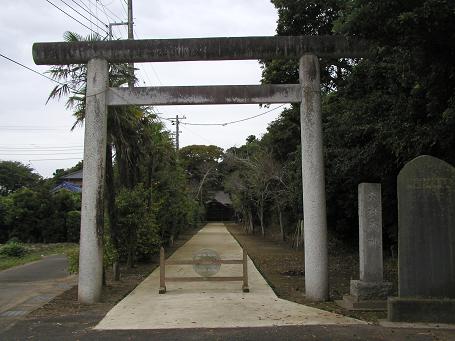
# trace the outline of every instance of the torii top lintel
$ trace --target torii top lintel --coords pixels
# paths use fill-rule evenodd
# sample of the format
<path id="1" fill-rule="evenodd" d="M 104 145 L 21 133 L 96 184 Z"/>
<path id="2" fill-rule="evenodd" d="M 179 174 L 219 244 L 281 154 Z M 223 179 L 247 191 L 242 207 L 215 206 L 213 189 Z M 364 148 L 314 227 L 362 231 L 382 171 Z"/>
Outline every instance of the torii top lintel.
<path id="1" fill-rule="evenodd" d="M 333 57 L 337 58 L 346 57 L 367 57 L 369 49 L 366 42 L 342 36 L 272 36 L 268 37 L 230 37 L 208 38 L 168 39 L 127 40 L 85 42 L 59 42 L 37 43 L 33 44 L 33 57 L 36 64 L 41 65 L 59 65 L 87 63 L 92 58 L 102 58 L 112 63 L 139 62 L 166 62 L 216 60 L 250 60 L 284 58 L 298 58 L 307 53 L 311 53 L 321 57 Z"/>

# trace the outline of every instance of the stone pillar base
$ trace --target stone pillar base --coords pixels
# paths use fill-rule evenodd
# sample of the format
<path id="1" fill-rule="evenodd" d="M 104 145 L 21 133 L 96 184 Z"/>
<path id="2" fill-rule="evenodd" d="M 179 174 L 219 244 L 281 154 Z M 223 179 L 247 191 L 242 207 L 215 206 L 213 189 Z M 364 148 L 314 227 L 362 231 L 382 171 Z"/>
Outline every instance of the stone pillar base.
<path id="1" fill-rule="evenodd" d="M 358 310 L 381 311 L 387 310 L 387 298 L 390 294 L 393 285 L 389 282 L 367 282 L 359 280 L 351 280 L 350 287 L 350 295 L 343 296 L 343 300 L 335 301 L 338 305 L 348 310 Z"/>
<path id="2" fill-rule="evenodd" d="M 392 322 L 416 322 L 439 323 L 455 323 L 455 299 L 439 299 L 417 298 L 410 298 L 390 297 L 387 302 L 388 320 Z"/>
<path id="3" fill-rule="evenodd" d="M 358 298 L 354 296 L 350 295 L 344 295 L 342 300 L 336 300 L 335 303 L 341 307 L 348 310 L 369 311 L 387 311 L 387 300 L 370 300 L 364 301 L 358 300 Z"/>
<path id="4" fill-rule="evenodd" d="M 389 282 L 367 282 L 359 280 L 350 280 L 350 294 L 358 298 L 358 300 L 386 300 L 390 294 L 393 285 Z"/>

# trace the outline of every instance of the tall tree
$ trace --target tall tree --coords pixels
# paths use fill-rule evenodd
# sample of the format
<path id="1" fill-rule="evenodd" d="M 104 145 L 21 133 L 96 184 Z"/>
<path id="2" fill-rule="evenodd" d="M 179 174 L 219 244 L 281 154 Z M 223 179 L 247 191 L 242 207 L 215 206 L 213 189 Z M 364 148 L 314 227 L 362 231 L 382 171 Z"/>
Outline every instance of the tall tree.
<path id="1" fill-rule="evenodd" d="M 272 2 L 278 10 L 277 35 L 330 35 L 334 34 L 333 27 L 334 23 L 339 17 L 348 4 L 350 0 L 272 0 Z M 298 60 L 290 60 L 276 59 L 272 60 L 263 61 L 263 65 L 262 82 L 278 84 L 281 83 L 298 83 L 299 79 L 298 68 Z M 321 78 L 321 85 L 325 91 L 331 91 L 337 88 L 342 82 L 345 76 L 352 67 L 352 61 L 346 58 L 342 59 L 327 58 L 320 60 Z"/>
<path id="2" fill-rule="evenodd" d="M 7 195 L 21 188 L 35 186 L 41 178 L 40 174 L 34 173 L 33 168 L 16 161 L 0 161 L 0 195 Z"/>
<path id="3" fill-rule="evenodd" d="M 455 164 L 455 134 L 455 67 L 453 61 L 455 54 L 455 2 L 447 0 L 385 1 L 361 0 L 348 1 L 288 0 L 272 0 L 279 12 L 277 34 L 340 34 L 367 39 L 372 47 L 372 56 L 362 60 L 321 60 L 323 92 L 323 124 L 325 143 L 329 229 L 345 235 L 356 236 L 356 185 L 362 181 L 381 182 L 383 186 L 386 241 L 393 241 L 396 230 L 396 176 L 405 162 L 420 154 L 432 154 Z M 299 108 L 293 107 L 272 123 L 261 142 L 271 146 L 274 156 L 280 160 L 289 160 L 298 155 L 299 134 Z M 266 61 L 262 81 L 277 83 L 298 81 L 297 63 L 278 61 Z"/>
<path id="4" fill-rule="evenodd" d="M 195 197 L 195 198 L 199 198 L 200 202 L 205 202 L 204 188 L 215 190 L 221 186 L 221 181 L 218 172 L 218 167 L 224 153 L 222 148 L 212 145 L 190 145 L 179 149 L 179 160 L 186 171 L 192 185 Z"/>

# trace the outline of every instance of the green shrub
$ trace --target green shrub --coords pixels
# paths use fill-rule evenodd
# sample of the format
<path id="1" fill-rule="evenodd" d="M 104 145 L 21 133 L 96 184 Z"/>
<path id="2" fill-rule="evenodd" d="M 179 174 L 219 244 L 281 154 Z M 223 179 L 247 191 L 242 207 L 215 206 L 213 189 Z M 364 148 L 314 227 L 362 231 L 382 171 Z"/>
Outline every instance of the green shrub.
<path id="1" fill-rule="evenodd" d="M 112 244 L 111 240 L 109 236 L 109 228 L 108 224 L 105 224 L 104 234 L 103 253 L 103 264 L 105 268 L 111 267 L 116 260 L 118 259 L 118 255 L 117 252 Z"/>
<path id="2" fill-rule="evenodd" d="M 16 237 L 13 237 L 9 239 L 7 243 L 9 244 L 10 243 L 19 243 L 20 245 L 21 241 Z"/>
<path id="3" fill-rule="evenodd" d="M 79 248 L 72 250 L 67 253 L 68 265 L 68 271 L 70 274 L 74 274 L 78 273 L 79 267 Z"/>
<path id="4" fill-rule="evenodd" d="M 27 247 L 26 247 L 22 244 L 15 241 L 12 241 L 0 247 L 0 255 L 11 257 L 20 258 L 24 256 L 28 251 Z"/>
<path id="5" fill-rule="evenodd" d="M 159 251 L 159 247 L 161 243 L 159 227 L 156 221 L 155 213 L 157 209 L 156 207 L 150 208 L 147 205 L 147 197 L 148 193 L 142 184 L 138 184 L 132 189 L 124 189 L 120 190 L 116 198 L 116 206 L 118 217 L 118 225 L 121 231 L 121 239 L 123 242 L 119 251 L 120 257 L 122 259 L 128 258 L 128 254 L 133 254 L 135 259 L 139 261 L 145 261 L 149 260 L 151 256 Z"/>
<path id="6" fill-rule="evenodd" d="M 67 241 L 70 242 L 78 243 L 79 242 L 80 234 L 80 227 L 81 215 L 80 211 L 70 211 L 66 213 L 66 219 L 67 237 Z"/>

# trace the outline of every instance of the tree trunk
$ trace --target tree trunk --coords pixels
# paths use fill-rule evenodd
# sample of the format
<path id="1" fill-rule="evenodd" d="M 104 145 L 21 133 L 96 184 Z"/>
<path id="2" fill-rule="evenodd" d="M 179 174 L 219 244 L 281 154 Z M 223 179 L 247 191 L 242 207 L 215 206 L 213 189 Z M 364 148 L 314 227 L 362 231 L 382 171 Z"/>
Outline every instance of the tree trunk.
<path id="1" fill-rule="evenodd" d="M 119 231 L 117 216 L 117 212 L 115 206 L 115 189 L 112 158 L 112 146 L 109 142 L 106 149 L 106 188 L 105 192 L 107 205 L 107 210 L 109 221 L 109 225 L 110 237 L 115 253 L 114 265 L 117 264 L 117 271 L 115 271 L 115 265 L 114 268 L 114 281 L 118 281 L 120 278 L 120 274 L 118 264 L 118 256 L 120 252 L 119 247 Z"/>
<path id="2" fill-rule="evenodd" d="M 253 217 L 251 210 L 251 207 L 248 211 L 248 214 L 249 228 L 247 232 L 249 233 L 253 233 L 254 232 Z"/>
<path id="3" fill-rule="evenodd" d="M 297 248 L 301 247 L 302 244 L 303 246 L 304 238 L 304 233 L 303 228 L 304 230 L 304 225 L 303 220 L 299 220 L 297 224 L 296 230 L 294 236 L 294 247 Z"/>
<path id="4" fill-rule="evenodd" d="M 285 241 L 286 237 L 285 236 L 284 228 L 282 218 L 282 212 L 281 207 L 278 207 L 279 215 L 279 221 L 281 236 L 282 241 Z"/>
<path id="5" fill-rule="evenodd" d="M 264 211 L 263 205 L 260 205 L 259 210 L 259 216 L 261 228 L 261 232 L 263 237 L 265 237 L 265 233 L 263 217 L 264 213 L 263 211 Z"/>
<path id="6" fill-rule="evenodd" d="M 113 275 L 114 281 L 119 281 L 120 279 L 120 268 L 118 259 L 115 259 L 113 263 Z"/>
<path id="7" fill-rule="evenodd" d="M 106 274 L 105 268 L 103 265 L 102 276 L 102 285 L 105 286 L 107 285 Z"/>

